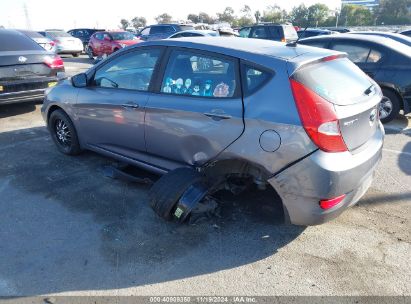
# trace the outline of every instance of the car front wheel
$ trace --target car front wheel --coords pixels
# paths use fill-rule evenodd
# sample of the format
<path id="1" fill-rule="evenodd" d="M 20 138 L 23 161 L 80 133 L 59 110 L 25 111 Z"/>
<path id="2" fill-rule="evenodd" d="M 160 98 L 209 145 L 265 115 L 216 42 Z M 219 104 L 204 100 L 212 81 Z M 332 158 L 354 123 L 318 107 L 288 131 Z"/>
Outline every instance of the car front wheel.
<path id="1" fill-rule="evenodd" d="M 71 155 L 78 155 L 81 151 L 76 130 L 71 120 L 65 112 L 61 110 L 56 110 L 51 113 L 49 120 L 48 127 L 50 132 L 53 140 L 60 152 L 64 154 Z"/>

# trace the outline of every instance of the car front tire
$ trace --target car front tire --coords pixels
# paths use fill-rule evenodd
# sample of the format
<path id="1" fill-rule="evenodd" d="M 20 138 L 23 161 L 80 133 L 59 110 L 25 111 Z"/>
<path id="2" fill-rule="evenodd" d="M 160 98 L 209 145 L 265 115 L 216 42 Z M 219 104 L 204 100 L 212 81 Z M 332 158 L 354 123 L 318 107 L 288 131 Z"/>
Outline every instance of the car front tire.
<path id="1" fill-rule="evenodd" d="M 68 155 L 78 155 L 81 151 L 80 145 L 78 139 L 77 133 L 73 124 L 69 117 L 64 111 L 60 110 L 56 110 L 52 112 L 48 121 L 48 128 L 52 138 L 58 149 L 61 153 Z"/>

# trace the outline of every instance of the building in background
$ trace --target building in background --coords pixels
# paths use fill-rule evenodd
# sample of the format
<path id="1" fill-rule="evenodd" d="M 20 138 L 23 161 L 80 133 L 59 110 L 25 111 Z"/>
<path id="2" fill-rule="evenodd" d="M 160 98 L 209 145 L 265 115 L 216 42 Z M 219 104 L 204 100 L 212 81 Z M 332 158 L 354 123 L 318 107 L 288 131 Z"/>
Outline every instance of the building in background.
<path id="1" fill-rule="evenodd" d="M 359 5 L 364 6 L 370 9 L 374 9 L 379 6 L 380 2 L 380 0 L 342 0 L 342 6 L 350 4 L 353 5 Z"/>

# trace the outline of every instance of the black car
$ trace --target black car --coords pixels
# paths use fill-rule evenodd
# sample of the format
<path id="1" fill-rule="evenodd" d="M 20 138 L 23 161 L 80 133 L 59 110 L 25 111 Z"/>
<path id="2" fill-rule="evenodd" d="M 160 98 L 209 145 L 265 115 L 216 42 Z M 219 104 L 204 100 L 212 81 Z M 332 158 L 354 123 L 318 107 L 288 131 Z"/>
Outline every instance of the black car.
<path id="1" fill-rule="evenodd" d="M 239 32 L 240 37 L 247 38 L 251 38 L 271 40 L 285 42 L 293 42 L 297 40 L 298 36 L 294 26 L 287 24 L 260 24 L 241 28 Z"/>
<path id="2" fill-rule="evenodd" d="M 346 33 L 351 32 L 351 30 L 347 28 L 341 27 L 327 27 L 329 28 L 325 28 L 325 29 L 336 32 L 342 33 Z"/>
<path id="3" fill-rule="evenodd" d="M 339 32 L 332 31 L 325 29 L 312 29 L 308 28 L 310 29 L 304 29 L 297 31 L 298 37 L 302 39 L 302 38 L 306 38 L 324 35 L 329 35 L 338 33 Z"/>
<path id="4" fill-rule="evenodd" d="M 154 25 L 148 26 L 142 29 L 136 36 L 142 40 L 146 41 L 153 40 L 165 39 L 172 35 L 173 34 L 178 32 L 190 30 L 194 30 L 194 27 L 192 25 L 180 24 L 157 24 L 159 25 Z"/>
<path id="5" fill-rule="evenodd" d="M 64 67 L 62 59 L 54 53 L 45 50 L 34 41 L 22 33 L 16 30 L 0 29 L 0 104 L 12 103 L 42 99 L 46 88 L 53 86 L 59 81 L 58 72 L 64 72 Z"/>
<path id="6" fill-rule="evenodd" d="M 400 34 L 410 37 L 411 37 L 411 30 L 408 30 L 400 32 Z"/>
<path id="7" fill-rule="evenodd" d="M 360 68 L 380 85 L 382 89 L 384 97 L 380 106 L 380 115 L 381 121 L 385 123 L 390 121 L 396 117 L 402 108 L 405 114 L 410 113 L 411 99 L 411 47 L 388 38 L 370 35 L 363 35 L 342 34 L 338 35 L 320 36 L 300 40 L 299 43 L 306 45 L 330 49 L 347 53 L 349 58 Z"/>
<path id="8" fill-rule="evenodd" d="M 69 34 L 81 40 L 83 44 L 85 54 L 86 53 L 87 53 L 88 44 L 91 36 L 96 32 L 101 31 L 106 31 L 103 29 L 94 29 L 84 28 L 80 28 L 78 29 L 72 29 L 68 31 Z"/>
<path id="9" fill-rule="evenodd" d="M 389 38 L 407 45 L 411 47 L 411 38 L 401 34 L 397 33 L 388 32 L 372 31 L 360 31 L 358 32 L 350 32 L 350 34 L 372 35 L 376 36 L 380 36 L 384 37 Z"/>

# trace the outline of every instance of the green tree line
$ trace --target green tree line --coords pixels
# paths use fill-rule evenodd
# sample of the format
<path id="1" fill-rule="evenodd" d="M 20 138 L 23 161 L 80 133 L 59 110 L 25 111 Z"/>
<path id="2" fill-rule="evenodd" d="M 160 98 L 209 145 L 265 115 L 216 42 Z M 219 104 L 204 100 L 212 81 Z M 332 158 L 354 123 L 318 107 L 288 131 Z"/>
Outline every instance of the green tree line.
<path id="1" fill-rule="evenodd" d="M 301 27 L 334 26 L 338 23 L 341 26 L 349 26 L 386 25 L 400 25 L 411 24 L 411 0 L 381 0 L 378 8 L 371 10 L 363 6 L 355 5 L 345 5 L 341 8 L 331 8 L 324 4 L 319 3 L 308 6 L 304 4 L 294 7 L 291 11 L 287 11 L 277 5 L 268 5 L 264 11 L 254 10 L 247 4 L 237 12 L 231 7 L 227 7 L 215 16 L 210 15 L 205 12 L 191 13 L 187 16 L 187 20 L 196 23 L 203 23 L 212 24 L 226 22 L 230 24 L 234 27 L 240 27 L 257 23 L 262 22 L 283 23 L 288 22 Z M 130 27 L 139 28 L 146 25 L 147 21 L 144 17 L 135 17 L 129 21 L 125 19 L 121 20 L 121 28 L 126 28 Z M 157 23 L 169 23 L 174 20 L 172 16 L 167 13 L 162 13 L 155 18 Z"/>

